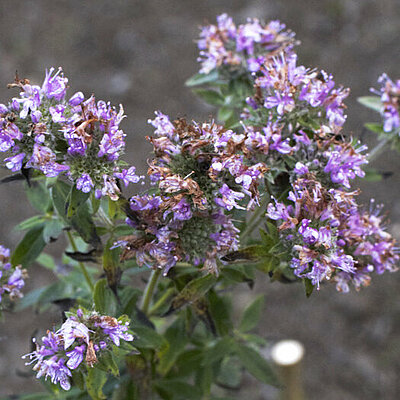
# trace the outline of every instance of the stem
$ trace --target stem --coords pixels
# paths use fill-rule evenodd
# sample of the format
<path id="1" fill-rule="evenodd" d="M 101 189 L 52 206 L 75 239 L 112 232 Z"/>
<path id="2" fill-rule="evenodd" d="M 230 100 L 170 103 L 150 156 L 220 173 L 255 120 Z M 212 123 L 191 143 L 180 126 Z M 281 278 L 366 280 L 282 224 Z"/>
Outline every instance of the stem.
<path id="1" fill-rule="evenodd" d="M 89 274 L 86 268 L 82 262 L 78 262 L 79 267 L 80 267 L 82 272 L 89 287 L 92 293 L 94 292 L 94 286 L 91 279 Z M 79 250 L 78 249 L 75 242 L 73 237 L 70 231 L 66 231 L 69 241 L 74 252 L 76 252 Z"/>
<path id="2" fill-rule="evenodd" d="M 387 135 L 385 138 L 381 140 L 373 150 L 369 153 L 367 157 L 370 162 L 376 158 L 378 157 L 385 147 L 389 140 L 389 138 Z"/>
<path id="3" fill-rule="evenodd" d="M 142 306 L 141 306 L 143 313 L 147 315 L 155 287 L 162 270 L 158 268 L 153 270 L 152 271 L 152 272 L 149 280 L 145 289 L 145 290 L 142 302 Z"/>

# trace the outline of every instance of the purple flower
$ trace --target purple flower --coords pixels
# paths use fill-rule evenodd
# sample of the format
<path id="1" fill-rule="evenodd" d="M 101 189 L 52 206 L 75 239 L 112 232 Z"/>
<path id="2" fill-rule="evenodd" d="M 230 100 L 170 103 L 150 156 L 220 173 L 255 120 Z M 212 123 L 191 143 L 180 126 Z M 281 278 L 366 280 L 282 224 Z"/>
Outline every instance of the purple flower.
<path id="1" fill-rule="evenodd" d="M 86 350 L 86 346 L 84 343 L 83 345 L 77 346 L 71 351 L 67 352 L 66 355 L 69 359 L 66 364 L 68 368 L 72 369 L 76 369 L 81 363 L 83 360 L 83 355 Z"/>
<path id="2" fill-rule="evenodd" d="M 65 96 L 67 88 L 68 79 L 63 75 L 61 66 L 58 70 L 54 75 L 52 75 L 55 70 L 52 66 L 48 72 L 46 69 L 46 75 L 41 89 L 45 96 L 50 99 L 53 98 L 58 101 L 62 100 Z"/>
<path id="3" fill-rule="evenodd" d="M 11 157 L 9 157 L 3 160 L 6 162 L 6 167 L 12 171 L 15 172 L 21 170 L 24 157 L 25 157 L 25 153 L 21 153 Z"/>
<path id="4" fill-rule="evenodd" d="M 64 349 L 66 349 L 74 343 L 76 339 L 81 339 L 87 344 L 89 344 L 89 330 L 87 326 L 80 322 L 72 318 L 68 318 L 66 322 L 62 325 L 60 329 L 57 333 L 63 337 L 64 345 Z"/>
<path id="5" fill-rule="evenodd" d="M 192 213 L 190 205 L 186 199 L 182 198 L 177 205 L 172 208 L 172 210 L 174 214 L 174 218 L 181 221 L 188 220 L 192 218 Z"/>
<path id="6" fill-rule="evenodd" d="M 237 201 L 235 200 L 240 200 L 245 196 L 244 193 L 234 191 L 227 186 L 229 185 L 224 184 L 223 185 L 219 191 L 219 192 L 222 196 L 222 198 L 216 198 L 215 201 L 218 205 L 228 210 L 232 210 L 233 208 L 242 209 L 246 209 L 235 202 Z"/>
<path id="7" fill-rule="evenodd" d="M 77 179 L 76 184 L 77 189 L 80 190 L 85 193 L 89 193 L 92 189 L 94 186 L 93 182 L 91 178 L 88 174 L 84 173 L 81 177 Z"/>
<path id="8" fill-rule="evenodd" d="M 128 169 L 124 169 L 120 172 L 114 173 L 114 176 L 122 180 L 126 188 L 130 183 L 138 183 L 141 179 L 145 178 L 142 176 L 136 175 L 135 170 L 136 172 L 136 168 L 133 166 Z"/>
<path id="9" fill-rule="evenodd" d="M 77 92 L 69 99 L 68 103 L 72 106 L 76 106 L 80 104 L 84 101 L 84 95 L 81 91 Z"/>

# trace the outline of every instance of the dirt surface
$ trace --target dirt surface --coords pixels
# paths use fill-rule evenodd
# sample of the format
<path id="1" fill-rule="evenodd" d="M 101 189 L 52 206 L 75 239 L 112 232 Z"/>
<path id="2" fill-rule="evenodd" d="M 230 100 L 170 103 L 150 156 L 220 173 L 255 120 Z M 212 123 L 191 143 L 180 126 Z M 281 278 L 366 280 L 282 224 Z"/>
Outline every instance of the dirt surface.
<path id="1" fill-rule="evenodd" d="M 296 32 L 303 45 L 298 50 L 302 64 L 315 66 L 333 73 L 338 83 L 351 87 L 346 131 L 373 144 L 373 138 L 362 130 L 362 122 L 377 120 L 377 116 L 369 113 L 355 102 L 357 96 L 366 95 L 380 73 L 385 72 L 394 77 L 400 77 L 400 2 L 396 0 L 264 0 L 196 1 L 188 0 L 108 1 L 0 0 L 0 102 L 4 102 L 12 95 L 4 86 L 13 79 L 15 70 L 34 81 L 42 82 L 45 67 L 62 66 L 70 80 L 71 92 L 79 90 L 117 104 L 123 103 L 128 118 L 123 125 L 127 135 L 127 159 L 144 172 L 146 158 L 150 148 L 143 138 L 152 132 L 146 122 L 157 108 L 170 115 L 203 120 L 212 115 L 213 110 L 199 101 L 182 85 L 187 78 L 198 70 L 195 40 L 198 34 L 198 26 L 207 21 L 214 22 L 216 15 L 226 11 L 238 22 L 254 16 L 266 19 L 279 19 Z M 260 333 L 272 341 L 288 338 L 300 339 L 306 347 L 304 379 L 308 399 L 339 400 L 395 400 L 400 398 L 400 339 L 399 298 L 400 274 L 387 275 L 374 278 L 371 288 L 346 295 L 336 293 L 333 287 L 323 287 L 320 293 L 306 299 L 300 286 L 271 284 L 261 276 L 255 291 L 266 293 L 267 303 Z M 45 315 L 34 315 L 29 311 L 14 315 L 6 315 L 6 322 L 0 325 L 0 396 L 37 390 L 41 387 L 32 379 L 19 376 L 16 371 L 28 372 L 19 356 L 29 351 L 29 337 L 36 329 L 43 330 L 59 319 L 59 311 L 53 310 Z M 398 201 L 400 173 L 400 155 L 389 151 L 375 162 L 375 168 L 395 173 L 383 182 L 363 184 L 364 202 L 370 195 L 385 203 L 392 223 L 389 229 L 400 238 L 400 205 Z M 1 209 L 0 243 L 13 248 L 21 236 L 11 227 L 34 212 L 24 200 L 23 190 L 16 185 L 0 187 Z M 248 379 L 244 390 L 234 396 L 252 399 L 275 399 L 277 392 L 268 387 L 255 385 Z M 30 273 L 30 288 L 52 281 L 53 277 L 34 267 Z M 254 293 L 243 287 L 236 295 L 239 306 L 244 307 Z"/>

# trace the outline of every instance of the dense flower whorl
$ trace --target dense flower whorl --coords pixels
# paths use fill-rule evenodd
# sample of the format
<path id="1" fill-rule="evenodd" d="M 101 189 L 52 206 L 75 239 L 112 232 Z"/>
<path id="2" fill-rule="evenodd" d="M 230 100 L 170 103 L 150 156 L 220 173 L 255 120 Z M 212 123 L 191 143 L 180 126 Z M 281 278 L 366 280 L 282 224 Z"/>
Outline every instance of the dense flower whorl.
<path id="1" fill-rule="evenodd" d="M 278 21 L 272 21 L 267 24 L 263 24 L 257 19 L 249 19 L 246 24 L 236 26 L 230 17 L 226 13 L 217 17 L 217 24 L 204 26 L 201 29 L 200 38 L 198 41 L 198 46 L 200 50 L 201 73 L 208 73 L 214 69 L 223 66 L 236 68 L 240 68 L 253 72 L 257 71 L 264 62 L 282 51 L 290 52 L 293 47 L 296 43 L 294 39 L 294 33 L 285 30 L 286 26 Z"/>
<path id="2" fill-rule="evenodd" d="M 293 188 L 288 197 L 289 205 L 276 201 L 269 204 L 267 216 L 271 219 L 279 222 L 279 231 L 290 256 L 289 263 L 298 277 L 309 279 L 318 289 L 322 281 L 333 279 L 337 284 L 337 289 L 348 293 L 350 281 L 358 289 L 369 284 L 370 274 L 374 270 L 378 273 L 397 270 L 396 265 L 399 261 L 394 240 L 389 233 L 385 232 L 381 226 L 382 219 L 377 211 L 369 213 L 359 210 L 354 198 L 355 192 L 347 192 L 341 189 L 326 189 L 309 174 L 293 182 Z"/>
<path id="3" fill-rule="evenodd" d="M 58 331 L 54 332 L 48 331 L 46 336 L 42 338 L 42 345 L 36 344 L 36 350 L 22 357 L 32 360 L 25 365 L 35 364 L 33 368 L 37 373 L 36 378 L 44 376 L 47 380 L 48 376 L 53 384 L 59 384 L 65 390 L 69 390 L 71 386 L 70 379 L 72 375 L 72 371 L 78 368 L 83 364 L 93 367 L 104 352 L 111 351 L 111 345 L 120 346 L 120 340 L 132 341 L 133 337 L 128 331 L 129 323 L 125 321 L 121 318 L 117 320 L 113 317 L 100 315 L 94 312 L 85 312 L 79 309 L 74 314 L 69 316 Z"/>
<path id="4" fill-rule="evenodd" d="M 378 93 L 381 97 L 382 107 L 382 111 L 381 111 L 384 121 L 383 128 L 385 132 L 391 132 L 396 130 L 400 135 L 400 79 L 396 80 L 395 82 L 390 79 L 386 74 L 382 74 L 379 79 L 378 82 L 382 85 Z"/>
<path id="5" fill-rule="evenodd" d="M 25 284 L 25 280 L 28 276 L 27 271 L 19 266 L 13 267 L 10 262 L 10 250 L 0 245 L 0 310 L 2 307 L 2 302 L 4 305 L 4 301 L 8 299 L 12 301 L 13 300 L 23 297 L 21 290 Z"/>
<path id="6" fill-rule="evenodd" d="M 125 116 L 121 105 L 118 111 L 108 103 L 95 100 L 94 95 L 86 100 L 82 92 L 76 92 L 68 101 L 66 95 L 68 79 L 64 76 L 62 70 L 51 68 L 47 73 L 42 86 L 33 85 L 26 79 L 16 78 L 14 83 L 8 86 L 20 89 L 19 97 L 14 97 L 7 106 L 0 103 L 0 152 L 6 152 L 10 155 L 4 160 L 7 168 L 15 172 L 28 168 L 39 170 L 48 177 L 55 177 L 61 174 L 67 175 L 69 179 L 76 183 L 78 189 L 84 192 L 95 190 L 97 196 L 108 195 L 114 199 L 118 198 L 119 189 L 117 185 L 117 179 L 123 179 L 124 183 L 137 182 L 142 178 L 135 174 L 135 168 L 124 169 L 120 159 L 125 147 L 125 133 L 118 127 Z"/>

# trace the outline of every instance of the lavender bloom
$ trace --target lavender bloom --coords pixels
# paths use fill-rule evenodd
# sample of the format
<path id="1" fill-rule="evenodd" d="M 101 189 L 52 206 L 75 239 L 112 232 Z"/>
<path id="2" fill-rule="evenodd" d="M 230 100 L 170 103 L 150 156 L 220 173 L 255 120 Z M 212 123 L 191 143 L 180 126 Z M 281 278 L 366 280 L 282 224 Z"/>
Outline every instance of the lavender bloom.
<path id="1" fill-rule="evenodd" d="M 48 72 L 46 69 L 46 76 L 42 86 L 41 90 L 45 95 L 49 99 L 53 98 L 58 101 L 62 100 L 65 97 L 67 88 L 68 79 L 63 75 L 61 66 L 58 70 L 54 75 L 52 75 L 55 70 L 52 66 Z"/>
<path id="2" fill-rule="evenodd" d="M 83 102 L 84 100 L 84 94 L 81 92 L 77 92 L 68 100 L 69 105 L 73 106 L 77 106 Z"/>
<path id="3" fill-rule="evenodd" d="M 42 339 L 42 345 L 36 344 L 36 350 L 31 353 L 25 355 L 21 358 L 29 358 L 31 361 L 25 364 L 28 365 L 35 363 L 33 369 L 38 372 L 36 376 L 38 378 L 44 376 L 46 380 L 49 376 L 53 384 L 60 384 L 61 388 L 65 390 L 69 390 L 71 386 L 70 379 L 73 370 L 80 368 L 83 363 L 92 368 L 98 361 L 97 357 L 102 355 L 102 352 L 112 344 L 119 346 L 120 340 L 133 341 L 133 336 L 127 332 L 129 324 L 108 316 L 101 316 L 94 312 L 89 312 L 78 309 L 74 315 L 70 316 L 57 332 L 49 332 Z M 65 351 L 70 347 L 70 351 Z"/>
<path id="4" fill-rule="evenodd" d="M 142 178 L 143 180 L 144 176 L 139 176 L 135 174 L 136 168 L 133 166 L 128 169 L 124 169 L 120 172 L 114 173 L 114 177 L 121 179 L 126 187 L 131 183 L 138 183 Z"/>
<path id="5" fill-rule="evenodd" d="M 76 186 L 78 190 L 80 190 L 85 193 L 89 193 L 91 191 L 94 186 L 93 182 L 91 178 L 88 174 L 83 174 L 76 182 Z"/>
<path id="6" fill-rule="evenodd" d="M 24 157 L 25 157 L 25 153 L 21 153 L 11 157 L 9 157 L 3 160 L 6 162 L 6 167 L 12 171 L 15 172 L 21 170 Z"/>
<path id="7" fill-rule="evenodd" d="M 236 192 L 231 189 L 225 184 L 223 184 L 223 185 L 219 191 L 222 196 L 222 198 L 216 198 L 215 201 L 218 205 L 228 210 L 232 210 L 233 208 L 242 209 L 246 209 L 235 202 L 237 201 L 235 200 L 241 200 L 245 196 L 244 193 Z"/>
<path id="8" fill-rule="evenodd" d="M 6 299 L 12 301 L 17 299 L 23 297 L 23 295 L 21 291 L 25 284 L 25 281 L 28 276 L 26 270 L 21 268 L 21 266 L 12 266 L 10 262 L 10 250 L 4 247 L 5 246 L 0 246 L 0 309 L 2 308 L 2 304 Z"/>

